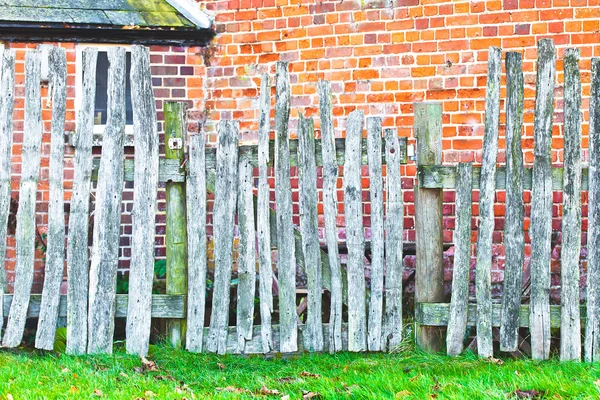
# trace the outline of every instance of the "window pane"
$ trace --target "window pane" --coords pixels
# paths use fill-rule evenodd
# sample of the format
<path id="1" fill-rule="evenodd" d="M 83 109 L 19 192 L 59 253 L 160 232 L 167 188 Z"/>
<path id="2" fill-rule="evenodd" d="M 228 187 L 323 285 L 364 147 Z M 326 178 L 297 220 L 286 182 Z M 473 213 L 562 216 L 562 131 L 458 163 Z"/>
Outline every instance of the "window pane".
<path id="1" fill-rule="evenodd" d="M 100 125 L 105 125 L 107 120 L 107 97 L 108 69 L 109 65 L 107 51 L 99 51 L 98 56 L 96 77 L 95 118 L 95 124 Z M 133 124 L 133 116 L 131 100 L 130 70 L 131 66 L 131 53 L 127 51 L 126 56 L 126 124 L 130 125 Z"/>

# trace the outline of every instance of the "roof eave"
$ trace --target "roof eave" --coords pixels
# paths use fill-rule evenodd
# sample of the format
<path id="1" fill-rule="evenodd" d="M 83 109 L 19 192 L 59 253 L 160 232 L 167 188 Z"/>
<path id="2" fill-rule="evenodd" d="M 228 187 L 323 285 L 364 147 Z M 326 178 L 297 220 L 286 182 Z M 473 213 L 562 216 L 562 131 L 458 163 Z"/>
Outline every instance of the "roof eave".
<path id="1" fill-rule="evenodd" d="M 213 22 L 209 16 L 204 12 L 196 5 L 192 3 L 187 0 L 166 0 L 167 4 L 168 3 L 187 19 L 201 29 L 208 29 L 212 27 Z"/>

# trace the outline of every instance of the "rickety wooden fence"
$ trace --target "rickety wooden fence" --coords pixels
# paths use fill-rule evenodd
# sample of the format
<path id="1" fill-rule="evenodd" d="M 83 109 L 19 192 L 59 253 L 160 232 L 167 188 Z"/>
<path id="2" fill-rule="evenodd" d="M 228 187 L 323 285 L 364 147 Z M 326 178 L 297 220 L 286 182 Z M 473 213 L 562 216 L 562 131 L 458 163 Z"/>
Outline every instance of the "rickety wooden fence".
<path id="1" fill-rule="evenodd" d="M 491 48 L 489 53 L 485 127 L 482 167 L 462 163 L 457 166 L 442 166 L 439 159 L 427 158 L 429 154 L 437 154 L 441 145 L 441 129 L 416 132 L 419 145 L 419 164 L 418 174 L 419 190 L 429 191 L 439 198 L 442 189 L 456 189 L 456 216 L 454 269 L 451 303 L 443 304 L 443 293 L 419 298 L 419 290 L 428 285 L 443 289 L 443 280 L 425 282 L 417 275 L 417 297 L 416 314 L 418 342 L 427 349 L 440 349 L 443 345 L 443 331 L 439 328 L 447 325 L 446 346 L 448 354 L 456 355 L 463 351 L 467 325 L 475 326 L 477 331 L 477 348 L 480 356 L 489 357 L 493 355 L 493 327 L 500 327 L 498 339 L 501 351 L 516 352 L 523 339 L 519 334 L 519 327 L 529 327 L 531 339 L 531 356 L 535 359 L 546 359 L 550 356 L 551 328 L 560 328 L 560 356 L 562 360 L 581 360 L 583 347 L 585 361 L 600 361 L 600 304 L 598 293 L 600 262 L 600 206 L 598 200 L 600 141 L 600 59 L 592 58 L 590 105 L 589 154 L 589 169 L 582 168 L 581 109 L 581 85 L 578 49 L 566 49 L 564 56 L 564 168 L 553 168 L 551 162 L 552 118 L 554 110 L 554 91 L 556 54 L 552 39 L 542 39 L 538 44 L 537 86 L 534 127 L 535 157 L 532 169 L 524 168 L 521 141 L 523 117 L 523 78 L 521 54 L 508 52 L 506 56 L 506 168 L 496 168 L 501 64 L 501 49 Z M 504 289 L 501 304 L 492 303 L 490 288 L 494 193 L 496 189 L 506 190 L 505 252 L 506 256 Z M 561 266 L 561 306 L 551 306 L 549 298 L 552 221 L 552 191 L 563 191 Z M 528 304 L 522 304 L 522 276 L 524 264 L 523 190 L 531 190 L 531 295 Z M 581 196 L 582 189 L 589 192 L 587 306 L 582 310 L 580 302 Z M 441 237 L 441 201 L 423 204 L 420 196 L 417 200 L 417 240 L 424 235 Z M 469 304 L 469 274 L 471 254 L 471 192 L 476 188 L 480 190 L 476 274 L 476 304 Z M 420 267 L 430 270 L 431 277 L 444 272 L 439 259 L 443 250 L 440 242 L 432 255 L 417 258 L 417 264 L 425 259 L 432 263 Z M 585 318 L 585 341 L 581 340 L 582 318 Z M 422 225 L 419 220 L 434 215 Z"/>
<path id="2" fill-rule="evenodd" d="M 406 162 L 406 140 L 391 129 L 382 130 L 381 118 L 367 118 L 367 139 L 363 140 L 364 116 L 360 110 L 349 115 L 346 139 L 334 139 L 330 87 L 326 81 L 319 82 L 322 139 L 315 139 L 313 120 L 300 116 L 297 140 L 289 140 L 290 88 L 287 63 L 278 63 L 276 79 L 275 143 L 269 140 L 270 90 L 269 76 L 262 77 L 259 146 L 239 145 L 239 123 L 227 120 L 220 123 L 217 148 L 207 148 L 203 136 L 192 136 L 188 147 L 184 146 L 187 124 L 183 102 L 165 104 L 165 158 L 159 158 L 156 110 L 152 91 L 148 48 L 133 46 L 131 70 L 135 160 L 124 160 L 125 51 L 120 47 L 109 50 L 107 127 L 101 138 L 93 136 L 93 119 L 97 50 L 85 49 L 83 56 L 84 77 L 82 101 L 71 143 L 75 146 L 74 175 L 66 250 L 68 295 L 59 295 L 65 261 L 65 232 L 63 180 L 64 127 L 66 106 L 66 63 L 64 50 L 55 47 L 50 54 L 52 116 L 48 245 L 43 295 L 31 295 L 34 261 L 36 196 L 41 154 L 40 51 L 26 52 L 26 126 L 17 228 L 17 259 L 14 295 L 6 294 L 6 281 L 3 273 L 1 312 L 9 316 L 1 345 L 12 348 L 21 344 L 26 318 L 39 317 L 35 347 L 52 350 L 59 316 L 67 318 L 67 350 L 68 354 L 109 353 L 113 350 L 114 318 L 126 317 L 127 352 L 145 355 L 148 351 L 151 318 L 166 318 L 168 341 L 194 351 L 253 353 L 309 351 L 376 351 L 393 349 L 400 343 L 402 332 L 402 247 L 403 215 L 400 164 Z M 15 55 L 10 49 L 3 52 L 2 91 L 0 98 L 0 177 L 3 189 L 0 193 L 0 255 L 4 257 L 10 199 L 13 95 Z M 134 181 L 133 234 L 129 295 L 115 294 L 123 181 Z M 167 295 L 152 295 L 156 208 L 159 182 L 167 182 Z M 206 236 L 206 191 L 214 193 L 215 271 L 210 326 L 205 327 L 207 261 Z M 370 289 L 365 283 L 364 234 L 363 225 L 361 165 L 368 165 L 373 236 Z M 348 278 L 340 263 L 336 222 L 338 169 L 344 167 L 345 214 L 348 232 Z M 298 323 L 295 276 L 297 267 L 305 270 L 308 278 L 307 324 Z M 320 248 L 318 233 L 317 169 L 323 167 L 323 196 L 327 251 Z M 298 166 L 301 216 L 300 227 L 293 226 L 290 167 Z M 236 321 L 229 321 L 230 285 L 234 261 L 238 272 Z M 270 208 L 267 168 L 275 167 L 276 212 Z M 322 290 L 331 292 L 331 321 L 322 321 Z M 95 193 L 94 227 L 90 254 L 88 243 L 91 192 Z M 233 243 L 236 214 L 240 241 L 237 259 L 233 260 Z M 261 326 L 254 326 L 254 298 L 259 294 Z M 92 158 L 92 146 L 101 142 L 103 149 L 99 160 Z M 253 168 L 258 168 L 258 200 L 254 194 Z M 275 303 L 279 309 L 279 324 L 272 324 Z M 387 164 L 386 183 L 387 201 L 385 205 L 383 164 Z M 343 321 L 342 304 L 348 305 L 348 322 Z M 278 287 L 278 302 L 274 301 L 272 289 L 275 280 Z M 184 163 L 186 148 L 189 160 Z"/>

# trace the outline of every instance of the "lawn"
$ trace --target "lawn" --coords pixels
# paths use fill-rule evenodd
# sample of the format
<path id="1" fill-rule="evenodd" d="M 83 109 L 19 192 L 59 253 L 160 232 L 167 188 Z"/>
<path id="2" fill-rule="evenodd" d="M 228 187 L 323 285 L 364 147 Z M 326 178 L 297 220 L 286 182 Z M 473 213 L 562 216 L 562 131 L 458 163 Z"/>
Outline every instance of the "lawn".
<path id="1" fill-rule="evenodd" d="M 71 357 L 56 353 L 37 354 L 24 350 L 0 351 L 0 399 L 73 398 L 144 399 L 261 398 L 293 399 L 312 398 L 327 399 L 350 398 L 362 399 L 491 398 L 552 398 L 556 399 L 579 398 L 600 398 L 600 364 L 562 363 L 554 360 L 543 363 L 519 360 L 502 360 L 483 361 L 470 354 L 456 359 L 438 355 L 427 355 L 413 349 L 394 354 L 313 354 L 285 357 L 196 355 L 163 346 L 153 346 L 147 360 L 127 355 L 120 349 L 112 356 Z"/>

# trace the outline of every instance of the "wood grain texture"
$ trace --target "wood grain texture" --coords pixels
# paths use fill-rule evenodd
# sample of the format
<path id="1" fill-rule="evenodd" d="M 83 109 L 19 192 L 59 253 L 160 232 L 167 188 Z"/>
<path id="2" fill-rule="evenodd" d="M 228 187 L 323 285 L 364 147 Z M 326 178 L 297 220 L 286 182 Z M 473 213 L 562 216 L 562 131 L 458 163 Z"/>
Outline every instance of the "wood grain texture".
<path id="1" fill-rule="evenodd" d="M 40 154 L 42 138 L 42 109 L 40 91 L 41 52 L 37 50 L 26 51 L 25 62 L 25 113 L 24 132 L 28 132 L 23 139 L 22 159 L 28 161 L 22 164 L 19 197 L 19 208 L 17 214 L 17 224 L 15 236 L 16 242 L 16 257 L 14 291 L 13 301 L 2 343 L 3 347 L 17 347 L 21 342 L 25 326 L 27 310 L 33 281 L 35 253 L 36 223 L 36 199 L 37 187 L 40 169 Z"/>
<path id="2" fill-rule="evenodd" d="M 444 278 L 443 261 L 442 213 L 442 192 L 438 189 L 425 189 L 418 186 L 415 189 L 416 264 L 415 289 L 415 301 L 420 302 L 440 302 L 444 300 L 443 276 Z M 442 109 L 440 103 L 414 103 L 414 132 L 417 139 L 417 166 L 428 165 L 439 165 L 442 161 Z M 415 334 L 418 346 L 428 351 L 441 352 L 444 346 L 443 332 L 439 328 L 417 325 Z"/>
<path id="3" fill-rule="evenodd" d="M 564 68 L 564 178 L 563 201 L 561 267 L 561 328 L 560 357 L 562 361 L 573 360 L 581 361 L 581 348 L 580 291 L 581 217 L 581 163 L 582 153 L 581 148 L 582 140 L 581 123 L 581 81 L 579 69 L 579 49 L 571 48 L 565 51 L 563 62 Z"/>
<path id="4" fill-rule="evenodd" d="M 279 287 L 279 308 L 281 336 L 281 352 L 297 352 L 296 282 L 295 245 L 292 217 L 292 204 L 290 180 L 289 143 L 288 129 L 291 97 L 290 82 L 287 62 L 277 62 L 276 85 L 275 139 L 275 192 L 277 216 L 277 247 L 278 251 L 277 264 Z"/>
<path id="5" fill-rule="evenodd" d="M 322 305 L 322 267 L 318 226 L 318 218 L 317 173 L 314 146 L 314 123 L 312 119 L 306 119 L 300 114 L 298 134 L 299 145 L 299 165 L 298 169 L 300 198 L 300 222 L 302 234 L 302 249 L 306 266 L 308 286 L 308 297 L 306 327 L 304 338 L 304 347 L 310 351 L 318 352 L 323 350 Z"/>
<path id="6" fill-rule="evenodd" d="M 190 137 L 190 141 L 188 154 L 189 160 L 189 172 L 186 184 L 186 206 L 188 210 L 195 210 L 187 214 L 188 244 L 188 293 L 187 316 L 186 349 L 191 352 L 201 352 L 202 348 L 204 328 L 206 297 L 207 253 L 206 219 L 207 215 L 206 202 L 205 139 L 205 135 L 201 133 Z"/>
<path id="7" fill-rule="evenodd" d="M 588 226 L 587 242 L 588 258 L 587 297 L 587 305 L 584 350 L 584 358 L 586 362 L 595 362 L 600 361 L 600 58 L 592 58 L 592 64 L 589 117 L 589 171 Z"/>
<path id="8" fill-rule="evenodd" d="M 258 162 L 259 176 L 258 183 L 257 216 L 258 252 L 259 272 L 259 289 L 261 324 L 261 332 L 262 352 L 267 353 L 273 350 L 273 345 L 271 327 L 271 318 L 273 311 L 273 271 L 270 224 L 270 188 L 268 180 L 268 170 L 270 145 L 269 141 L 270 127 L 270 106 L 271 102 L 269 77 L 266 73 L 262 75 L 260 101 L 260 116 L 258 138 Z"/>
<path id="9" fill-rule="evenodd" d="M 328 81 L 320 80 L 318 86 L 320 109 L 322 154 L 323 160 L 323 199 L 325 235 L 327 247 L 327 253 L 323 259 L 327 260 L 330 274 L 330 327 L 329 348 L 331 352 L 342 351 L 341 329 L 342 323 L 342 276 L 341 265 L 339 257 L 337 221 L 337 195 L 338 165 L 335 158 L 336 150 L 336 141 L 334 136 L 331 97 L 331 86 Z"/>
<path id="10" fill-rule="evenodd" d="M 496 47 L 490 47 L 488 55 L 488 69 L 486 93 L 486 103 L 482 163 L 479 203 L 479 211 L 476 272 L 477 320 L 477 345 L 479 357 L 491 357 L 493 353 L 493 346 L 491 316 L 491 275 L 492 253 L 492 238 L 494 226 L 495 179 L 498 143 L 498 129 L 500 109 L 500 99 L 501 49 Z"/>
<path id="11" fill-rule="evenodd" d="M 125 50 L 120 46 L 108 50 L 109 67 L 108 76 L 108 111 L 96 193 L 96 206 L 94 218 L 93 242 L 89 275 L 88 338 L 87 350 L 89 354 L 104 353 L 112 353 L 113 345 L 116 285 L 120 239 L 121 205 L 123 185 L 123 160 L 124 156 L 123 137 L 125 126 Z"/>
<path id="12" fill-rule="evenodd" d="M 464 348 L 464 342 L 467 325 L 468 310 L 471 252 L 471 230 L 472 208 L 472 163 L 460 163 L 457 168 L 458 174 L 458 187 L 456 193 L 456 201 L 455 205 L 456 213 L 455 226 L 453 242 L 455 247 L 452 283 L 452 291 L 448 322 L 448 327 L 446 340 L 447 354 L 453 356 L 461 354 Z"/>
<path id="13" fill-rule="evenodd" d="M 212 309 L 209 333 L 205 343 L 205 349 L 210 352 L 216 352 L 223 355 L 227 350 L 227 331 L 229 316 L 230 287 L 232 268 L 232 253 L 238 178 L 238 149 L 237 142 L 239 127 L 239 121 L 222 121 L 219 128 L 215 195 L 213 224 L 215 252 L 215 265 Z"/>
<path id="14" fill-rule="evenodd" d="M 134 193 L 132 215 L 132 229 L 131 260 L 129 278 L 129 293 L 130 297 L 126 330 L 126 349 L 129 354 L 147 355 L 150 338 L 152 289 L 154 274 L 154 248 L 156 227 L 155 226 L 158 190 L 159 148 L 159 138 L 157 128 L 157 118 L 150 66 L 150 55 L 148 47 L 132 46 L 131 75 L 133 118 L 134 125 L 135 165 Z"/>
<path id="15" fill-rule="evenodd" d="M 403 320 L 402 316 L 403 252 L 404 214 L 403 193 L 401 185 L 400 158 L 398 149 L 399 143 L 396 129 L 385 129 L 385 136 L 386 146 L 385 151 L 388 161 L 386 171 L 386 190 L 385 243 L 386 266 L 385 287 L 385 311 L 382 338 L 382 351 L 392 351 L 398 348 L 402 341 Z"/>
<path id="16" fill-rule="evenodd" d="M 554 45 L 551 39 L 541 39 L 538 43 L 537 84 L 534 126 L 534 161 L 532 181 L 533 190 L 532 195 L 531 220 L 530 234 L 531 238 L 531 259 L 530 268 L 531 272 L 530 323 L 532 358 L 536 360 L 548 359 L 550 349 L 550 321 L 549 304 L 552 219 L 552 187 L 551 164 L 552 128 L 552 119 L 554 108 L 554 90 L 556 59 Z"/>
<path id="17" fill-rule="evenodd" d="M 14 100 L 14 87 L 15 81 L 14 77 L 15 67 L 15 51 L 7 49 L 2 52 L 2 68 L 0 72 L 0 260 L 5 260 L 6 251 L 7 225 L 10 212 L 11 194 L 11 172 L 12 147 Z M 0 271 L 0 302 L 8 290 L 6 274 L 3 261 Z M 0 309 L 0 340 L 2 336 L 1 332 L 4 324 L 4 314 L 3 309 Z"/>
<path id="18" fill-rule="evenodd" d="M 366 292 L 364 270 L 364 237 L 363 226 L 361 161 L 359 157 L 363 131 L 364 115 L 362 110 L 352 111 L 348 119 L 346 137 L 346 161 L 344 167 L 344 211 L 346 226 L 346 241 L 348 252 L 347 270 L 348 274 L 348 315 L 349 335 L 348 350 L 354 352 L 367 351 L 367 343 Z"/>
<path id="19" fill-rule="evenodd" d="M 65 264 L 65 226 L 64 203 L 63 174 L 64 138 L 66 107 L 66 79 L 67 71 L 66 54 L 64 48 L 52 47 L 49 52 L 49 76 L 52 106 L 49 184 L 50 189 L 48 209 L 48 227 L 45 272 L 40 313 L 36 334 L 35 347 L 40 349 L 53 350 L 58 317 L 58 308 Z"/>
<path id="20" fill-rule="evenodd" d="M 382 155 L 382 121 L 380 117 L 372 117 L 367 119 L 367 141 L 370 190 L 369 191 L 371 210 L 371 279 L 368 321 L 368 351 L 381 351 L 382 345 L 383 301 L 384 271 L 384 235 L 383 198 Z"/>
<path id="21" fill-rule="evenodd" d="M 236 322 L 238 337 L 238 352 L 245 355 L 246 349 L 246 343 L 252 339 L 255 294 L 256 288 L 256 235 L 253 196 L 253 170 L 249 160 L 249 152 L 239 153 L 237 209 L 240 240 L 238 254 L 238 277 Z"/>
<path id="22" fill-rule="evenodd" d="M 81 104 L 78 112 L 76 133 L 74 163 L 73 162 L 74 176 L 70 207 L 67 252 L 68 297 L 67 316 L 67 335 L 66 354 L 81 355 L 86 353 L 87 349 L 89 257 L 88 242 L 90 194 L 92 189 L 91 180 L 93 163 L 92 158 L 92 140 L 94 121 L 94 111 L 96 83 L 97 48 L 88 47 L 82 51 L 84 77 L 82 85 Z"/>
<path id="23" fill-rule="evenodd" d="M 522 280 L 524 261 L 524 215 L 523 192 L 523 155 L 521 142 L 523 123 L 524 85 L 521 53 L 511 52 L 506 54 L 507 88 L 506 113 L 506 219 L 504 227 L 506 257 L 504 287 L 502 301 L 502 320 L 500 330 L 500 351 L 518 351 L 519 311 L 522 293 Z"/>

